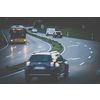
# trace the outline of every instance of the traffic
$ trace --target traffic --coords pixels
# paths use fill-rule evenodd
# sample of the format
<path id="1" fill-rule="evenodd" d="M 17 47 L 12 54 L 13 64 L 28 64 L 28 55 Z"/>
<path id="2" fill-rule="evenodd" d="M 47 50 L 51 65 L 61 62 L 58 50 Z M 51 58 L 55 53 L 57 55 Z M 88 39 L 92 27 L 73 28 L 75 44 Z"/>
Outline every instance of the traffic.
<path id="1" fill-rule="evenodd" d="M 2 61 L 4 62 L 5 58 L 1 60 L 0 65 L 5 66 L 8 62 L 9 67 L 8 65 L 9 68 L 12 61 L 13 64 L 18 64 L 19 62 L 24 61 L 26 62 L 26 65 L 24 65 L 24 69 L 21 71 L 10 74 L 6 76 L 2 76 L 0 79 L 0 83 L 22 83 L 28 84 L 32 83 L 39 84 L 37 83 L 43 84 L 47 83 L 47 84 L 51 83 L 62 84 L 84 84 L 91 83 L 95 84 L 100 82 L 96 82 L 96 73 L 97 69 L 95 69 L 95 71 L 91 69 L 92 73 L 86 73 L 82 74 L 81 70 L 85 70 L 90 67 L 86 67 L 84 66 L 89 66 L 88 63 L 89 61 L 90 63 L 91 67 L 93 67 L 94 70 L 94 66 L 92 65 L 91 64 L 94 63 L 95 59 L 93 56 L 94 54 L 94 56 L 98 54 L 98 52 L 95 52 L 95 48 L 91 45 L 93 44 L 96 45 L 97 48 L 99 44 L 98 45 L 93 42 L 91 44 L 91 41 L 85 41 L 77 39 L 72 39 L 64 37 L 61 31 L 57 31 L 56 29 L 52 32 L 49 35 L 50 27 L 48 32 L 47 34 L 47 30 L 45 33 L 36 32 L 33 32 L 34 28 L 31 29 L 33 30 L 27 30 L 30 29 L 26 27 L 25 30 L 25 31 L 22 30 L 22 26 L 18 25 L 15 25 L 11 27 L 10 33 L 10 37 L 7 38 L 9 38 L 11 43 L 15 43 L 13 44 L 9 44 L 9 46 L 4 50 L 6 50 L 13 45 L 13 51 L 11 48 L 11 51 L 13 55 L 10 56 L 7 56 L 6 59 L 7 61 L 4 63 L 2 63 Z M 50 45 L 49 45 L 44 42 L 25 33 L 29 32 L 36 35 L 57 41 L 63 45 L 63 49 L 61 53 L 54 51 L 51 52 Z M 2 51 L 2 58 L 4 55 L 5 51 Z M 25 52 L 22 51 L 23 46 L 25 47 L 24 50 Z M 86 76 L 90 77 L 88 78 L 90 79 L 85 79 Z M 24 31 L 24 36 L 22 38 L 21 35 L 23 34 Z M 82 52 L 86 51 L 85 52 L 87 53 L 80 53 Z M 38 53 L 34 53 L 35 50 Z M 19 77 L 20 74 L 23 77 Z M 14 81 L 12 82 L 12 76 Z M 13 39 L 13 36 L 17 36 L 15 37 Z M 90 53 L 92 55 L 89 55 L 89 51 Z M 18 52 L 18 53 L 15 52 L 19 51 Z M 13 56 L 15 55 L 16 53 L 16 56 Z M 99 65 L 97 64 L 96 64 L 97 66 Z M 14 78 L 15 76 L 16 78 L 16 79 Z M 82 79 L 82 80 L 79 79 L 83 78 Z M 63 39 L 58 39 L 61 38 Z M 21 44 L 24 43 L 26 44 Z M 99 52 L 99 47 L 98 50 Z M 79 67 L 82 66 L 84 67 Z M 88 54 L 88 58 L 87 56 Z"/>

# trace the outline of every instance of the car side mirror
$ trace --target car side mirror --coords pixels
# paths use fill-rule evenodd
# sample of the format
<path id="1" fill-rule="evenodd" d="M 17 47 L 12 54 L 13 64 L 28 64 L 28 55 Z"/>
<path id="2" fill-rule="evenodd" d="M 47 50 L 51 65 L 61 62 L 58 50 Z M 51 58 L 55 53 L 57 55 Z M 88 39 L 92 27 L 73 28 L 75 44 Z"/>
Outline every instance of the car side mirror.
<path id="1" fill-rule="evenodd" d="M 66 59 L 64 59 L 64 63 L 67 64 L 68 64 L 68 60 Z"/>

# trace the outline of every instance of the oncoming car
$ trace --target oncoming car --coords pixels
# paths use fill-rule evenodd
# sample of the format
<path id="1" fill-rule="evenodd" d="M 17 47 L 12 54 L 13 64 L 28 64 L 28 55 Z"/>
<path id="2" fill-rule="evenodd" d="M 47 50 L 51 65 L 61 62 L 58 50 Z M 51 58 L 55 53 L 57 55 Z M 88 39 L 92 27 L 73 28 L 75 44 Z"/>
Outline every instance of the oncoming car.
<path id="1" fill-rule="evenodd" d="M 35 28 L 34 28 L 30 31 L 33 33 L 37 33 L 39 31 Z"/>
<path id="2" fill-rule="evenodd" d="M 62 38 L 62 32 L 60 31 L 55 31 L 53 34 L 53 38 L 57 38 L 56 37 Z"/>
<path id="3" fill-rule="evenodd" d="M 63 59 L 59 52 L 55 51 L 51 51 L 53 52 L 41 52 L 32 54 L 28 61 L 26 63 L 25 74 L 25 78 L 26 82 L 30 82 L 33 76 L 34 77 L 51 77 L 51 78 L 56 80 L 54 81 L 59 81 L 60 79 L 60 74 L 63 74 L 66 79 L 68 76 L 68 72 L 69 68 L 68 61 L 65 59 Z"/>

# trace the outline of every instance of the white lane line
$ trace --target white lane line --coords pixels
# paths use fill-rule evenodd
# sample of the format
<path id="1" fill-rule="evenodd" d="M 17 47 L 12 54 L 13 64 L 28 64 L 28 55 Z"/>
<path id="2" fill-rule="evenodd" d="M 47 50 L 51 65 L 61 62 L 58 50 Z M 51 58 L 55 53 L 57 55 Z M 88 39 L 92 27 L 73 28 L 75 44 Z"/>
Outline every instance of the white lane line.
<path id="1" fill-rule="evenodd" d="M 83 65 L 85 62 L 83 62 L 79 65 Z"/>
<path id="2" fill-rule="evenodd" d="M 2 77 L 0 77 L 0 79 L 4 78 L 17 74 L 22 72 L 26 70 L 22 70 L 17 72 L 4 76 Z"/>
<path id="3" fill-rule="evenodd" d="M 80 44 L 78 41 L 77 44 Z"/>
<path id="4" fill-rule="evenodd" d="M 73 45 L 69 46 L 66 47 L 69 47 L 80 46 L 78 45 Z"/>
<path id="5" fill-rule="evenodd" d="M 12 47 L 15 49 L 16 47 L 17 46 Z"/>
<path id="6" fill-rule="evenodd" d="M 45 49 L 40 49 L 43 50 L 47 50 Z"/>
<path id="7" fill-rule="evenodd" d="M 82 58 L 69 58 L 66 60 L 77 60 Z"/>
<path id="8" fill-rule="evenodd" d="M 17 53 L 19 54 L 23 52 L 21 51 L 19 52 Z"/>
<path id="9" fill-rule="evenodd" d="M 87 57 L 90 58 L 91 58 L 91 56 Z"/>
<path id="10" fill-rule="evenodd" d="M 83 45 L 86 47 L 87 47 L 87 45 Z"/>
<path id="11" fill-rule="evenodd" d="M 41 46 L 38 46 L 38 48 L 41 48 Z"/>
<path id="12" fill-rule="evenodd" d="M 91 48 L 88 49 L 91 50 Z"/>
<path id="13" fill-rule="evenodd" d="M 50 48 L 49 49 L 47 52 L 49 52 L 52 48 L 50 44 L 46 42 L 44 42 L 48 44 Z"/>
<path id="14" fill-rule="evenodd" d="M 12 56 L 13 55 L 10 55 L 8 56 L 5 57 L 8 58 Z"/>
<path id="15" fill-rule="evenodd" d="M 93 53 L 93 51 L 90 52 Z"/>
<path id="16" fill-rule="evenodd" d="M 68 41 L 71 42 L 73 41 Z"/>
<path id="17" fill-rule="evenodd" d="M 61 54 L 62 55 L 65 51 L 66 49 L 64 45 L 62 44 L 64 50 L 63 51 Z"/>

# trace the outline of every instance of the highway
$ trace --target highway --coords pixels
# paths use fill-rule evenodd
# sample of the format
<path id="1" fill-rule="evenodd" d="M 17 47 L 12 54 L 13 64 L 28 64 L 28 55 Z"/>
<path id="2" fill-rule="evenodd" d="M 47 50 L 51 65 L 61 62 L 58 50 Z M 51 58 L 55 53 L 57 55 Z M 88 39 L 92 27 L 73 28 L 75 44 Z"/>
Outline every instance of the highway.
<path id="1" fill-rule="evenodd" d="M 54 38 L 51 36 L 45 36 L 45 34 L 39 33 L 32 33 L 41 36 L 57 41 L 62 44 L 62 45 L 64 48 L 63 52 L 61 54 L 63 57 L 69 61 L 69 76 L 67 79 L 62 77 L 61 75 L 61 79 L 59 82 L 55 82 L 49 79 L 45 78 L 39 79 L 36 77 L 34 77 L 30 83 L 31 84 L 96 84 L 96 71 L 100 69 L 100 60 L 99 62 L 100 56 L 100 42 L 98 42 L 87 40 L 78 39 L 66 37 L 60 38 Z M 41 50 L 48 51 L 50 50 L 50 46 L 45 42 L 43 41 L 28 35 L 27 36 L 27 43 L 25 44 L 16 44 L 18 45 L 13 44 L 9 44 L 5 50 L 0 51 L 0 55 L 2 55 L 2 57 L 0 61 L 0 66 L 1 68 L 6 66 L 8 64 L 9 66 L 12 65 L 19 63 L 20 63 L 27 60 L 33 51 L 37 51 L 41 49 Z M 5 76 L 0 78 L 0 83 L 3 84 L 27 84 L 25 81 L 25 77 L 24 70 L 22 70 L 20 71 L 15 73 L 9 74 L 11 75 Z M 7 39 L 9 40 L 9 36 L 7 35 L 8 31 L 9 30 L 5 30 L 3 31 Z M 13 49 L 13 53 L 12 55 L 11 46 Z M 27 48 L 27 50 L 25 49 L 23 48 Z"/>

